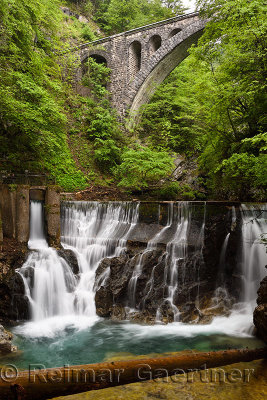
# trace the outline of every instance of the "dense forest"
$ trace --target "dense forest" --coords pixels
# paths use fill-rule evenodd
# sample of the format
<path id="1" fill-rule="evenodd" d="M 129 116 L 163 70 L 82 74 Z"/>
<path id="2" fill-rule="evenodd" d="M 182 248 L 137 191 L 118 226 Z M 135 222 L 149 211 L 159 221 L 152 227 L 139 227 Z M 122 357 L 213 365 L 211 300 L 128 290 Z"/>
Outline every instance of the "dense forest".
<path id="1" fill-rule="evenodd" d="M 43 0 L 0 0 L 0 157 L 1 169 L 18 173 L 28 170 L 48 174 L 65 191 L 81 190 L 92 185 L 120 188 L 129 192 L 139 192 L 161 199 L 221 199 L 264 200 L 267 181 L 267 151 L 266 116 L 266 31 L 265 4 L 260 0 L 198 0 L 197 5 L 200 15 L 210 19 L 197 45 L 192 46 L 187 57 L 158 88 L 149 104 L 143 106 L 139 124 L 128 130 L 119 120 L 109 101 L 110 96 L 105 84 L 109 79 L 109 68 L 89 59 L 88 70 L 83 78 L 83 85 L 89 87 L 90 96 L 81 96 L 75 89 L 75 74 L 79 61 L 70 48 L 86 42 L 185 13 L 182 1 L 140 0 L 79 0 L 75 1 Z M 174 173 L 177 159 L 182 159 L 184 167 L 182 177 Z"/>

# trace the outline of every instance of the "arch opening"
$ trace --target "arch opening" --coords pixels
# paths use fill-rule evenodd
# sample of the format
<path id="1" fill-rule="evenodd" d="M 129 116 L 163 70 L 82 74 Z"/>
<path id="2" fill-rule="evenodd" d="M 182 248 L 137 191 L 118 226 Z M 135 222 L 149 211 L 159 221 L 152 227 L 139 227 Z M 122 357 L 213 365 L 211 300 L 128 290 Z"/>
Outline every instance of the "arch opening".
<path id="1" fill-rule="evenodd" d="M 106 58 L 101 55 L 97 54 L 93 54 L 88 57 L 91 58 L 99 64 L 103 64 L 107 65 L 107 61 Z"/>
<path id="2" fill-rule="evenodd" d="M 202 28 L 189 36 L 178 45 L 176 46 L 152 68 L 146 78 L 141 84 L 134 97 L 131 103 L 129 111 L 130 119 L 128 125 L 129 128 L 133 127 L 140 120 L 142 113 L 140 107 L 144 104 L 148 103 L 150 99 L 159 85 L 171 72 L 175 68 L 188 56 L 188 50 L 194 42 L 195 44 L 199 38 L 202 34 L 204 28 Z"/>
<path id="3" fill-rule="evenodd" d="M 110 78 L 110 71 L 107 67 L 107 63 L 108 65 L 107 59 L 103 56 L 99 54 L 91 54 L 85 58 L 82 62 L 81 69 L 82 74 L 81 79 L 82 87 L 81 85 L 80 90 L 81 94 L 86 96 L 91 95 L 94 87 L 93 80 L 94 82 L 94 77 L 98 76 L 100 80 L 99 84 L 104 88 L 107 89 L 109 84 Z M 102 69 L 100 66 L 106 67 Z M 90 61 L 94 61 L 93 63 Z"/>
<path id="4" fill-rule="evenodd" d="M 180 28 L 176 28 L 172 30 L 169 35 L 168 38 L 172 38 L 173 37 L 177 34 L 183 30 Z"/>
<path id="5" fill-rule="evenodd" d="M 106 66 L 107 66 L 107 61 L 105 57 L 101 55 L 97 54 L 92 54 L 85 58 L 82 62 L 82 75 L 86 74 L 88 71 L 88 63 L 90 59 L 94 60 L 97 64 L 102 64 Z"/>
<path id="6" fill-rule="evenodd" d="M 162 41 L 161 36 L 157 35 L 154 35 L 150 38 L 149 43 L 149 55 L 151 55 L 155 52 L 161 47 Z"/>
<path id="7" fill-rule="evenodd" d="M 134 78 L 134 77 L 141 68 L 141 57 L 142 47 L 140 42 L 139 41 L 136 41 L 132 42 L 129 48 L 129 74 L 131 79 Z"/>

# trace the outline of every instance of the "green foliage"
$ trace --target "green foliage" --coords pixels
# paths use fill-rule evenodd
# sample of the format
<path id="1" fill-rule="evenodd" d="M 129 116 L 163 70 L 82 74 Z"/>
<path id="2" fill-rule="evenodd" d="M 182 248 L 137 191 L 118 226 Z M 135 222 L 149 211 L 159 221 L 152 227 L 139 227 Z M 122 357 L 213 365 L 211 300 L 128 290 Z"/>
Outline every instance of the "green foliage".
<path id="1" fill-rule="evenodd" d="M 110 34 L 122 32 L 130 29 L 149 24 L 172 17 L 184 11 L 181 1 L 174 1 L 168 2 L 168 7 L 160 0 L 111 0 L 102 18 L 102 24 L 104 29 Z"/>
<path id="2" fill-rule="evenodd" d="M 266 68 L 265 63 L 265 39 L 267 27 L 263 3 L 257 0 L 246 0 L 238 1 L 228 0 L 223 3 L 216 1 L 199 1 L 205 15 L 210 16 L 211 20 L 193 53 L 197 61 L 201 60 L 211 66 L 211 79 L 214 86 L 212 100 L 205 105 L 204 109 L 206 124 L 206 147 L 200 159 L 200 165 L 202 169 L 208 176 L 210 184 L 215 193 L 220 191 L 222 177 L 226 195 L 240 199 L 253 198 L 263 198 L 264 181 L 261 177 L 261 165 L 266 162 L 266 157 L 263 153 L 266 149 L 266 119 L 264 110 L 266 106 L 265 81 Z"/>
<path id="3" fill-rule="evenodd" d="M 115 141 L 112 139 L 108 139 L 104 140 L 99 138 L 95 140 L 94 148 L 95 146 L 95 158 L 100 168 L 104 169 L 109 170 L 115 165 L 120 162 L 120 155 L 121 149 L 117 146 Z"/>
<path id="4" fill-rule="evenodd" d="M 86 133 L 89 140 L 93 142 L 94 150 L 94 158 L 99 168 L 103 171 L 109 171 L 120 162 L 121 144 L 123 142 L 121 133 L 116 114 L 112 109 L 109 102 L 109 93 L 106 87 L 109 81 L 110 70 L 106 66 L 104 63 L 99 63 L 92 58 L 88 58 L 88 71 L 83 78 L 83 84 L 89 87 L 94 99 L 91 99 L 87 112 L 84 116 L 87 126 Z"/>
<path id="5" fill-rule="evenodd" d="M 90 87 L 91 92 L 96 98 L 100 99 L 104 97 L 104 96 L 108 97 L 108 92 L 106 87 L 110 79 L 110 69 L 103 63 L 99 63 L 95 60 L 89 56 L 87 66 L 88 67 L 86 72 L 83 76 L 82 82 L 84 86 Z"/>
<path id="6" fill-rule="evenodd" d="M 119 185 L 125 187 L 133 189 L 142 189 L 147 187 L 150 185 L 157 183 L 174 169 L 174 162 L 167 152 L 160 151 L 156 151 L 146 147 L 141 147 L 136 150 L 132 149 L 126 149 L 122 155 L 122 163 L 114 171 L 116 177 L 120 180 Z"/>
<path id="7" fill-rule="evenodd" d="M 257 158 L 253 155 L 245 153 L 238 154 L 234 153 L 230 158 L 224 160 L 215 171 L 215 180 L 217 175 L 218 180 L 217 185 L 220 185 L 222 190 L 229 193 L 233 192 L 243 199 L 250 188 L 253 183 L 255 187 L 260 186 L 267 187 L 267 180 L 266 173 L 267 162 L 267 158 L 262 156 Z M 256 195 L 259 195 L 258 191 Z"/>
<path id="8" fill-rule="evenodd" d="M 76 169 L 67 144 L 66 131 L 66 118 L 63 107 L 65 88 L 61 81 L 61 71 L 54 51 L 60 47 L 60 41 L 56 33 L 62 18 L 62 13 L 59 8 L 59 2 L 46 0 L 28 0 L 27 4 L 22 0 L 2 0 L 0 7 L 1 30 L 0 49 L 0 139 L 1 159 L 5 160 L 9 169 L 22 171 L 30 165 L 31 170 L 43 171 L 55 177 L 58 183 L 68 190 L 76 187 L 85 185 L 85 179 L 80 171 Z"/>
<path id="9" fill-rule="evenodd" d="M 74 94 L 72 87 L 74 74 L 77 67 L 77 57 L 72 53 L 64 52 L 75 45 L 95 39 L 97 28 L 91 20 L 84 24 L 74 17 L 68 17 L 61 12 L 59 0 L 0 0 L 0 158 L 5 161 L 11 170 L 22 172 L 26 169 L 43 172 L 55 178 L 56 182 L 66 190 L 82 189 L 91 181 L 112 180 L 113 173 L 120 185 L 132 189 L 141 189 L 162 186 L 157 192 L 157 196 L 163 199 L 178 198 L 192 199 L 199 198 L 200 194 L 185 184 L 172 182 L 161 184 L 173 169 L 173 160 L 170 154 L 174 152 L 197 158 L 202 182 L 212 198 L 264 200 L 266 184 L 266 152 L 267 148 L 266 119 L 266 23 L 264 3 L 258 0 L 198 0 L 201 13 L 210 19 L 203 35 L 187 60 L 171 74 L 156 92 L 150 104 L 144 107 L 142 121 L 138 129 L 139 138 L 125 137 L 116 116 L 109 103 L 108 85 L 110 72 L 106 65 L 90 58 L 88 62 L 88 70 L 83 79 L 83 84 L 89 88 L 91 96 L 87 98 Z M 184 11 L 179 0 L 108 0 L 68 1 L 75 11 L 88 17 L 93 12 L 95 18 L 109 34 L 116 33 L 171 17 Z M 136 140 L 144 144 L 139 148 L 133 147 Z"/>
<path id="10" fill-rule="evenodd" d="M 85 24 L 82 28 L 81 35 L 84 40 L 87 41 L 91 42 L 92 41 L 96 39 L 95 35 L 92 31 L 89 25 L 87 24 Z"/>
<path id="11" fill-rule="evenodd" d="M 157 90 L 150 102 L 142 108 L 142 119 L 138 130 L 141 137 L 146 139 L 152 146 L 158 149 L 169 150 L 190 156 L 197 153 L 202 148 L 203 142 L 203 133 L 196 122 L 194 111 L 197 104 L 195 98 L 195 89 L 192 85 L 191 76 L 188 72 L 190 65 L 190 60 L 185 60 L 183 64 L 172 72 L 172 73 Z M 202 69 L 203 74 L 206 72 Z"/>
<path id="12" fill-rule="evenodd" d="M 198 156 L 199 168 L 209 195 L 215 198 L 248 200 L 253 199 L 260 200 L 265 198 L 266 176 L 266 48 L 265 40 L 267 27 L 264 4 L 258 0 L 199 0 L 198 4 L 204 17 L 210 18 L 204 32 L 197 45 L 191 49 L 191 54 L 166 80 L 156 92 L 150 104 L 144 107 L 142 120 L 139 130 L 140 137 L 157 148 L 171 150 L 184 154 L 188 157 Z"/>
<path id="13" fill-rule="evenodd" d="M 163 200 L 195 200 L 196 198 L 196 194 L 191 188 L 188 184 L 182 184 L 178 182 L 174 181 L 172 182 L 168 182 L 163 184 L 160 189 L 156 190 L 153 194 L 157 196 L 158 199 Z"/>

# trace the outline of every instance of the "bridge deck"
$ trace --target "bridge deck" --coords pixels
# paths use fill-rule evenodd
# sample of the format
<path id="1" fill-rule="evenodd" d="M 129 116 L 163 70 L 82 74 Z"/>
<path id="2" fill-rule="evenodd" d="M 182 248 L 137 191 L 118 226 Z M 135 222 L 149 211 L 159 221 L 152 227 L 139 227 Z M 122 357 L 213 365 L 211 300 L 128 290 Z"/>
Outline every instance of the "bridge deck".
<path id="1" fill-rule="evenodd" d="M 127 36 L 137 32 L 144 31 L 158 26 L 162 26 L 166 24 L 180 20 L 182 20 L 193 17 L 199 15 L 198 11 L 192 13 L 185 14 L 183 15 L 177 16 L 164 20 L 163 20 L 150 24 L 136 28 L 110 36 L 95 40 L 95 41 L 88 42 L 73 48 L 70 50 L 82 49 L 87 47 L 90 45 L 103 44 L 101 43 L 107 42 L 112 39 L 116 37 L 118 37 L 122 35 L 126 35 Z"/>

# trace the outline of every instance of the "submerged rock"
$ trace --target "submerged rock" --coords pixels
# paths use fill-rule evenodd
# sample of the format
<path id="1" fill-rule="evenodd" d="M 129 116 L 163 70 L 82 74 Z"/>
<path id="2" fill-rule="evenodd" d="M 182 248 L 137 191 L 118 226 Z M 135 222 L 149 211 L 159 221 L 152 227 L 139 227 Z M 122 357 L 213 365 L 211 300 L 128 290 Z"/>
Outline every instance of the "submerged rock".
<path id="1" fill-rule="evenodd" d="M 6 331 L 2 325 L 0 325 L 0 354 L 6 354 L 17 351 L 17 347 L 12 344 L 12 340 L 13 336 L 10 332 Z"/>

